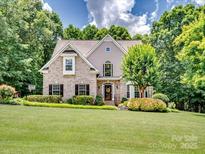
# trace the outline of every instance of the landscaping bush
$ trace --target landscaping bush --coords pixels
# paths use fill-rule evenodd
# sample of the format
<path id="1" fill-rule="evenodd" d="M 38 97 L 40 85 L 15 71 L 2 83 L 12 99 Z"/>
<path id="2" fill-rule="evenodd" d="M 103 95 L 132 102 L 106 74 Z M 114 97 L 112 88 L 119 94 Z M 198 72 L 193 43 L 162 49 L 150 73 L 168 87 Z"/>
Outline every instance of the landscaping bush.
<path id="1" fill-rule="evenodd" d="M 28 106 L 44 107 L 49 107 L 64 108 L 68 108 L 83 109 L 93 109 L 108 110 L 116 110 L 118 109 L 114 106 L 102 106 L 86 105 L 80 105 L 68 104 L 64 104 L 48 103 L 42 103 L 34 102 L 24 101 L 23 105 Z"/>
<path id="2" fill-rule="evenodd" d="M 95 105 L 101 106 L 105 104 L 103 101 L 103 100 L 102 96 L 97 95 L 95 99 Z"/>
<path id="3" fill-rule="evenodd" d="M 125 103 L 123 102 L 128 101 L 128 99 L 124 97 L 123 97 L 121 101 L 121 103 Z"/>
<path id="4" fill-rule="evenodd" d="M 156 111 L 161 112 L 165 112 L 166 110 L 166 105 L 162 100 L 150 98 L 137 98 L 133 99 L 130 99 L 127 105 L 129 110 L 138 111 L 147 111 L 154 112 Z"/>
<path id="5" fill-rule="evenodd" d="M 168 104 L 168 103 L 170 100 L 168 96 L 164 94 L 160 93 L 156 93 L 151 97 L 155 99 L 160 99 L 161 100 L 167 104 Z"/>
<path id="6" fill-rule="evenodd" d="M 0 98 L 1 100 L 9 98 L 13 98 L 15 94 L 16 93 L 15 88 L 12 87 L 4 84 L 2 85 L 0 85 Z"/>
<path id="7" fill-rule="evenodd" d="M 68 99 L 63 103 L 73 104 L 73 98 L 68 98 L 70 99 Z"/>
<path id="8" fill-rule="evenodd" d="M 0 100 L 0 104 L 14 105 L 19 105 L 21 104 L 17 101 L 13 99 L 9 98 L 4 98 L 6 99 L 2 99 Z"/>
<path id="9" fill-rule="evenodd" d="M 58 95 L 31 95 L 24 97 L 26 100 L 33 102 L 40 102 L 55 103 L 60 103 L 62 101 L 62 97 Z"/>
<path id="10" fill-rule="evenodd" d="M 175 109 L 176 107 L 176 106 L 175 102 L 170 102 L 169 104 L 168 102 L 168 107 L 172 109 Z"/>
<path id="11" fill-rule="evenodd" d="M 78 96 L 74 96 L 73 99 L 73 104 L 86 105 L 94 105 L 94 100 L 93 96 L 85 95 L 80 95 Z"/>

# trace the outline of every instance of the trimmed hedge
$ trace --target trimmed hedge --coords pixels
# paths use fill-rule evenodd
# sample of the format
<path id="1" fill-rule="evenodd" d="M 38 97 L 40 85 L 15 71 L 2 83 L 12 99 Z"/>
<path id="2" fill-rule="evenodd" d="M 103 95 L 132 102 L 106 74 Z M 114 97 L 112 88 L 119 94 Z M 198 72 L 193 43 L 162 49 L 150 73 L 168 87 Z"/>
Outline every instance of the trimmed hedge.
<path id="1" fill-rule="evenodd" d="M 95 105 L 101 106 L 105 104 L 103 101 L 103 100 L 102 96 L 97 95 L 95 99 Z"/>
<path id="2" fill-rule="evenodd" d="M 65 104 L 49 103 L 42 103 L 34 102 L 24 101 L 23 105 L 28 106 L 44 107 L 49 107 L 64 108 L 68 108 L 83 109 L 93 109 L 108 110 L 116 110 L 118 109 L 114 106 L 99 106 L 85 105 L 81 105 Z"/>
<path id="3" fill-rule="evenodd" d="M 155 93 L 152 97 L 152 98 L 157 99 L 159 99 L 166 103 L 168 103 L 170 100 L 168 96 L 164 94 L 160 93 Z"/>
<path id="4" fill-rule="evenodd" d="M 136 111 L 140 111 L 155 112 L 166 112 L 166 105 L 162 100 L 150 98 L 138 98 L 134 99 L 131 99 L 129 100 L 127 105 L 129 110 Z"/>
<path id="5" fill-rule="evenodd" d="M 55 103 L 60 103 L 62 101 L 62 97 L 58 95 L 30 95 L 23 98 L 25 99 L 32 102 L 40 102 Z"/>
<path id="6" fill-rule="evenodd" d="M 74 96 L 73 99 L 73 103 L 72 101 L 73 104 L 84 105 L 94 105 L 94 97 L 93 96 L 85 95 L 80 95 L 78 96 Z"/>
<path id="7" fill-rule="evenodd" d="M 0 104 L 13 105 L 21 105 L 19 102 L 13 99 L 9 99 L 11 98 L 7 99 L 2 99 L 0 100 Z"/>
<path id="8" fill-rule="evenodd" d="M 4 84 L 3 84 L 1 85 L 0 86 L 0 97 L 1 101 L 3 99 L 13 98 L 15 94 L 16 93 L 15 88 L 12 87 Z M 5 101 L 7 101 L 6 99 Z"/>

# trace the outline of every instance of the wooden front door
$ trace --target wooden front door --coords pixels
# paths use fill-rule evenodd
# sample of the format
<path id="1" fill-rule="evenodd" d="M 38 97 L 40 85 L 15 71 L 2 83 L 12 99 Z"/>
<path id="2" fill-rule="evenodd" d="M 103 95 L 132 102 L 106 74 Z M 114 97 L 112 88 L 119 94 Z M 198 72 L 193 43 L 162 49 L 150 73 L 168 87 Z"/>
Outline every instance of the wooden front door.
<path id="1" fill-rule="evenodd" d="M 109 85 L 105 85 L 104 87 L 104 91 L 105 101 L 111 101 L 112 99 L 112 85 L 111 84 Z"/>

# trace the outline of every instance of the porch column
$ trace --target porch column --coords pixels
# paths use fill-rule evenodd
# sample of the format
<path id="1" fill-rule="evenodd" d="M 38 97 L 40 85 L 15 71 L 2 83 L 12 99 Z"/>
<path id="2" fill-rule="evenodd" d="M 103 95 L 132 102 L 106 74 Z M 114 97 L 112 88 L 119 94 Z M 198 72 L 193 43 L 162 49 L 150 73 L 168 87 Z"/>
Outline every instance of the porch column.
<path id="1" fill-rule="evenodd" d="M 112 85 L 112 101 L 114 101 L 114 97 L 115 93 L 114 82 Z"/>
<path id="2" fill-rule="evenodd" d="M 104 84 L 102 84 L 102 96 L 104 102 Z"/>
<path id="3" fill-rule="evenodd" d="M 134 98 L 135 96 L 134 95 L 135 91 L 134 90 L 134 86 L 132 85 L 129 86 L 130 90 L 129 88 L 130 94 L 130 98 Z"/>

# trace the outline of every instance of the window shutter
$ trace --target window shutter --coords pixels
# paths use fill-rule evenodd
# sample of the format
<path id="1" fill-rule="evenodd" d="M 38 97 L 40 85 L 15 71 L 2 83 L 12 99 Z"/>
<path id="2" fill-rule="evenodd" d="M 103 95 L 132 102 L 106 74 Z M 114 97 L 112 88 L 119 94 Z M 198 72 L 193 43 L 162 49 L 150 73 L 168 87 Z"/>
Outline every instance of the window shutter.
<path id="1" fill-rule="evenodd" d="M 105 71 L 104 73 L 105 65 L 104 63 L 103 66 L 103 76 L 105 76 Z"/>
<path id="2" fill-rule="evenodd" d="M 112 73 L 111 76 L 113 76 L 113 64 L 111 64 L 112 69 Z"/>
<path id="3" fill-rule="evenodd" d="M 75 88 L 75 95 L 78 95 L 78 85 L 76 83 Z"/>
<path id="4" fill-rule="evenodd" d="M 89 84 L 87 84 L 86 87 L 86 95 L 89 95 Z"/>
<path id="5" fill-rule="evenodd" d="M 49 95 L 52 95 L 52 84 L 50 84 L 49 87 Z"/>
<path id="6" fill-rule="evenodd" d="M 60 95 L 63 96 L 64 94 L 64 85 L 62 83 L 60 86 Z"/>

